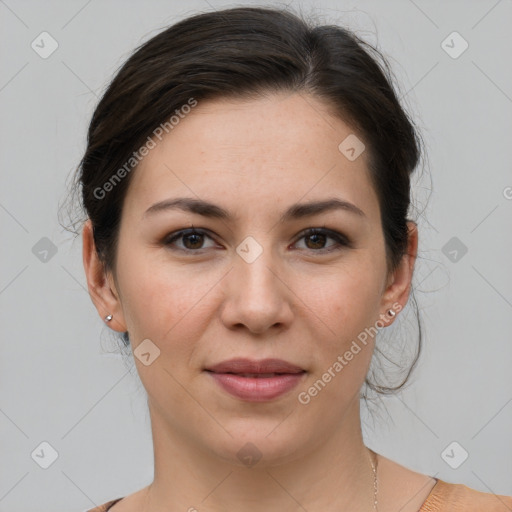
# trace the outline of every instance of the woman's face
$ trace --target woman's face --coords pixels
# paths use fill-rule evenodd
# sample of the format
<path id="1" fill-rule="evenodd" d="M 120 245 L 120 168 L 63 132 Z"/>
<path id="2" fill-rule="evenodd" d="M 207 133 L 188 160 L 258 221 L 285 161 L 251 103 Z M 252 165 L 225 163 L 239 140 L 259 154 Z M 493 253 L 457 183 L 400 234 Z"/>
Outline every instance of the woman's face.
<path id="1" fill-rule="evenodd" d="M 292 95 L 271 95 L 264 99 L 201 101 L 151 150 L 135 171 L 124 204 L 119 237 L 115 282 L 110 278 L 112 297 L 103 292 L 100 315 L 113 313 L 112 329 L 129 332 L 139 376 L 147 392 L 152 419 L 171 435 L 219 458 L 242 464 L 243 447 L 250 441 L 268 461 L 283 461 L 307 452 L 341 429 L 359 425 L 359 391 L 365 379 L 375 340 L 367 333 L 395 302 L 405 305 L 414 261 L 409 260 L 392 276 L 387 276 L 385 249 L 378 200 L 369 179 L 366 152 L 352 142 L 348 148 L 340 144 L 355 133 L 346 123 L 329 115 L 325 106 L 312 96 Z M 270 358 L 283 360 L 303 370 L 301 374 L 265 378 L 265 386 L 253 377 L 215 375 L 206 369 L 235 357 L 258 361 Z M 195 212 L 186 207 L 155 205 L 179 199 L 195 200 Z M 336 200 L 353 206 L 307 209 L 302 206 Z M 178 232 L 193 227 L 198 233 L 178 236 Z M 310 228 L 326 229 L 315 235 L 303 233 Z M 232 392 L 222 385 L 234 381 Z"/>

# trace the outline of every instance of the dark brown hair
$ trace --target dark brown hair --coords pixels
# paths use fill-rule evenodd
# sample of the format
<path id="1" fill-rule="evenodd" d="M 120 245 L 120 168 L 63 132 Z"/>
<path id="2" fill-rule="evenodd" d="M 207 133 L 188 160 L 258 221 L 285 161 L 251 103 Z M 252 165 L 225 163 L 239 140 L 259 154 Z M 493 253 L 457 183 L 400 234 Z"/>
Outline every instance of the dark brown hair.
<path id="1" fill-rule="evenodd" d="M 88 131 L 87 146 L 76 173 L 73 188 L 93 226 L 94 239 L 99 256 L 106 269 L 115 272 L 116 252 L 123 202 L 137 163 L 130 157 L 154 134 L 154 130 L 190 101 L 220 98 L 251 98 L 278 91 L 308 93 L 321 100 L 360 135 L 368 151 L 370 176 L 379 201 L 386 252 L 388 272 L 395 270 L 407 250 L 408 232 L 406 223 L 410 202 L 410 176 L 420 160 L 421 139 L 398 99 L 393 86 L 393 78 L 386 60 L 378 50 L 345 28 L 335 25 L 316 26 L 288 10 L 271 8 L 243 7 L 198 14 L 182 20 L 159 33 L 137 48 L 116 74 L 95 109 Z M 365 381 L 377 393 L 389 393 L 403 386 L 417 362 L 421 349 L 421 324 L 413 290 L 412 295 L 419 327 L 419 341 L 413 362 L 401 384 L 392 388 Z M 122 167 L 124 176 L 106 191 L 104 186 Z M 124 343 L 129 344 L 128 333 L 124 333 Z M 129 160 L 132 164 L 126 172 Z"/>

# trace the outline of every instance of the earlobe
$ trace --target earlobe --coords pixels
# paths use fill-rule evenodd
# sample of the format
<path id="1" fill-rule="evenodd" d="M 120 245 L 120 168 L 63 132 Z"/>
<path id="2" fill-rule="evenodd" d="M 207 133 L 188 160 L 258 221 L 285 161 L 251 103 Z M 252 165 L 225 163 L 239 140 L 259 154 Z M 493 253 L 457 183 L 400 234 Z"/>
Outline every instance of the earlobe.
<path id="1" fill-rule="evenodd" d="M 103 262 L 99 258 L 94 241 L 92 224 L 89 218 L 85 223 L 82 231 L 83 251 L 83 262 L 89 293 L 92 300 L 100 316 L 112 329 L 122 332 L 126 331 L 120 300 L 112 278 L 105 270 Z M 106 319 L 110 316 L 110 320 Z"/>

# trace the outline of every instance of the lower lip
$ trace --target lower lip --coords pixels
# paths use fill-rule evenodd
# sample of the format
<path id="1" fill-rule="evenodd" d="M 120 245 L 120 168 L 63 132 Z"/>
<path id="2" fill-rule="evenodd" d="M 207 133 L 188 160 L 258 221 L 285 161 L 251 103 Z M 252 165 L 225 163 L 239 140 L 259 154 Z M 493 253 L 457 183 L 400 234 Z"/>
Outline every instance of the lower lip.
<path id="1" fill-rule="evenodd" d="M 280 396 L 294 388 L 304 376 L 305 372 L 294 374 L 283 374 L 272 377 L 259 378 L 247 377 L 231 374 L 208 372 L 223 389 L 232 395 L 243 400 L 257 402 L 269 401 Z"/>

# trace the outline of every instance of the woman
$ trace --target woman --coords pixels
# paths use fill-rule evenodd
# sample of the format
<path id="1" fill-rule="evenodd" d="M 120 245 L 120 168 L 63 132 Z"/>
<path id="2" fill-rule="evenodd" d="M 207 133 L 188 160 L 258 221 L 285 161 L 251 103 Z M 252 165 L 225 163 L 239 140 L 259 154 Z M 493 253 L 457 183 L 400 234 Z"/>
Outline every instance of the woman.
<path id="1" fill-rule="evenodd" d="M 512 498 L 485 493 L 417 473 L 365 447 L 361 434 L 360 393 L 364 383 L 379 392 L 390 391 L 366 379 L 378 331 L 392 324 L 409 299 L 418 243 L 417 223 L 407 218 L 410 202 L 410 177 L 420 158 L 419 136 L 397 100 L 385 62 L 378 64 L 378 52 L 345 29 L 333 26 L 312 27 L 288 11 L 259 8 L 236 8 L 193 16 L 172 26 L 142 45 L 118 72 L 97 107 L 90 124 L 87 147 L 77 178 L 88 219 L 83 226 L 84 265 L 91 297 L 101 317 L 132 348 L 137 369 L 148 396 L 155 457 L 154 481 L 143 489 L 93 509 L 97 512 L 154 512 L 163 510 L 324 511 L 512 511 Z"/>

